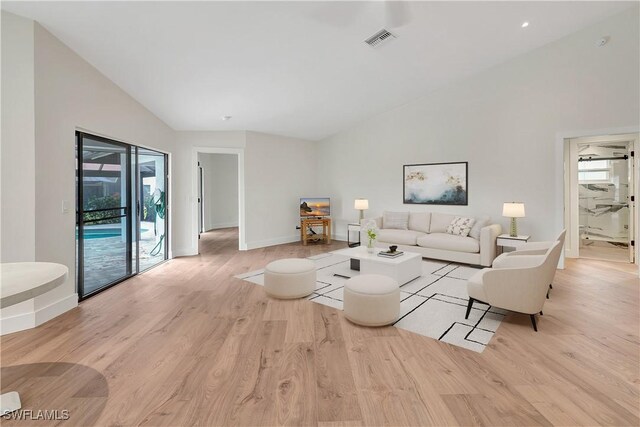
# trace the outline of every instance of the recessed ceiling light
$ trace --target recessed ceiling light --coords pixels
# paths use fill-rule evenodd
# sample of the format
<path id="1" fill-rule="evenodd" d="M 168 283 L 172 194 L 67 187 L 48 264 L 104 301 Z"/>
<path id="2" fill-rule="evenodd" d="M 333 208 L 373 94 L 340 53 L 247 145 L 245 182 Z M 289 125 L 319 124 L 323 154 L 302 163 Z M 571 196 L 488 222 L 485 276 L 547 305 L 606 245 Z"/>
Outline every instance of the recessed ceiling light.
<path id="1" fill-rule="evenodd" d="M 526 22 L 526 21 L 522 23 L 521 27 L 524 28 L 528 27 L 529 26 L 529 22 Z"/>
<path id="2" fill-rule="evenodd" d="M 233 117 L 231 116 L 226 115 L 228 116 L 223 116 L 220 118 L 224 121 L 227 121 L 231 119 Z"/>

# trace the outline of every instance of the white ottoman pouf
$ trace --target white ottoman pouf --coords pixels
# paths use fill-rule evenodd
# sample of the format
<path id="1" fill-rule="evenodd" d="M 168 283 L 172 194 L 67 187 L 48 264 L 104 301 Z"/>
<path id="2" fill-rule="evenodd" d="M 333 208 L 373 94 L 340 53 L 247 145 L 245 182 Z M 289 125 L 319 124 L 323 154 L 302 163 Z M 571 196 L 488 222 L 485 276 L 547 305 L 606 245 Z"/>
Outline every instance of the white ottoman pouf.
<path id="1" fill-rule="evenodd" d="M 344 313 L 345 317 L 354 323 L 366 326 L 382 326 L 390 324 L 394 322 L 398 319 L 400 311 L 400 291 L 398 283 L 393 279 L 389 277 L 375 274 L 363 274 L 350 279 L 345 283 L 343 300 L 344 304 Z"/>
<path id="2" fill-rule="evenodd" d="M 291 258 L 293 259 L 282 259 L 269 263 L 265 269 L 264 280 L 264 287 L 267 294 L 274 297 L 282 299 L 291 299 L 304 297 L 310 294 L 315 290 L 316 284 L 316 269 L 315 265 L 312 261 L 305 259 Z"/>

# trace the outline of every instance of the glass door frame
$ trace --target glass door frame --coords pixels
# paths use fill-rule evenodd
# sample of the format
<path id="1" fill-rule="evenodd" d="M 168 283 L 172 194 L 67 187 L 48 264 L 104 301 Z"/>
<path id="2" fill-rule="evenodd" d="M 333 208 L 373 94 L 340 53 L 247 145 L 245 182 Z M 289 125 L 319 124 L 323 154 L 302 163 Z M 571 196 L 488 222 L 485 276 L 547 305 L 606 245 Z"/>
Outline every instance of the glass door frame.
<path id="1" fill-rule="evenodd" d="M 580 252 L 581 236 L 579 230 L 580 225 L 579 214 L 579 164 L 584 161 L 606 160 L 611 161 L 627 161 L 628 185 L 627 201 L 629 212 L 627 236 L 628 248 L 628 260 L 629 264 L 639 264 L 637 253 L 636 235 L 638 227 L 636 215 L 636 205 L 635 201 L 637 188 L 638 170 L 635 153 L 639 147 L 639 133 L 622 133 L 620 134 L 607 134 L 598 136 L 590 135 L 564 138 L 564 223 L 567 230 L 566 251 L 565 256 L 569 258 L 581 258 Z M 624 150 L 620 145 L 626 146 L 626 153 L 616 153 L 611 155 L 589 156 L 585 159 L 581 159 L 580 146 L 592 144 L 607 146 L 612 145 L 619 149 Z"/>
<path id="2" fill-rule="evenodd" d="M 636 182 L 635 184 L 636 175 L 635 152 L 634 141 L 630 141 L 628 147 L 628 192 L 627 196 L 628 200 L 629 218 L 629 226 L 628 230 L 629 236 L 629 257 L 630 263 L 634 264 L 637 262 L 636 255 L 636 229 L 637 225 L 636 220 Z"/>
<path id="3" fill-rule="evenodd" d="M 204 183 L 204 174 L 202 166 L 200 166 L 200 162 L 198 162 L 198 192 L 199 226 L 198 239 L 200 239 L 200 235 L 205 232 L 204 227 L 204 187 L 203 189 Z"/>
<path id="4" fill-rule="evenodd" d="M 157 266 L 168 260 L 169 256 L 169 192 L 168 171 L 169 163 L 168 154 L 157 150 L 125 143 L 78 130 L 75 131 L 76 142 L 76 226 L 77 230 L 76 285 L 79 301 L 86 299 L 112 287 L 142 272 Z M 83 160 L 83 141 L 85 137 L 98 141 L 126 148 L 126 182 L 127 194 L 125 207 L 113 208 L 107 210 L 122 210 L 126 212 L 119 218 L 126 218 L 127 222 L 126 233 L 126 275 L 86 294 L 84 292 L 84 212 L 84 202 L 83 185 L 84 181 Z M 140 272 L 140 215 L 142 208 L 141 196 L 139 186 L 141 182 L 138 155 L 139 148 L 156 152 L 163 156 L 164 168 L 163 174 L 165 197 L 164 243 L 164 260 Z M 133 248 L 134 240 L 136 245 L 135 254 L 135 264 L 133 258 L 134 253 Z"/>

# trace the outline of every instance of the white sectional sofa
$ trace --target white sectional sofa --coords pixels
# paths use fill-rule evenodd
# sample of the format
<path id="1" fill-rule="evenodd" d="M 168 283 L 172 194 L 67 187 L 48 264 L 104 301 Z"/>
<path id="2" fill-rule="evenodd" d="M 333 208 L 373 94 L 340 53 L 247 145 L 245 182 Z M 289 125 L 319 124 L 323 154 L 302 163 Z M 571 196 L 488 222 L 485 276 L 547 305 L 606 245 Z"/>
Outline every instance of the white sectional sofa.
<path id="1" fill-rule="evenodd" d="M 391 245 L 397 245 L 399 250 L 420 253 L 422 257 L 490 267 L 496 255 L 496 237 L 502 233 L 502 227 L 498 224 L 491 224 L 488 217 L 474 218 L 476 221 L 468 237 L 447 233 L 447 228 L 456 217 L 469 217 L 465 215 L 459 215 L 424 212 L 409 212 L 406 229 L 401 228 L 385 228 L 384 217 L 368 218 L 363 219 L 362 224 L 374 219 L 379 229 L 376 246 L 382 248 L 386 248 Z M 366 245 L 368 239 L 363 230 L 361 237 L 362 244 Z M 398 227 L 397 223 L 393 225 Z"/>

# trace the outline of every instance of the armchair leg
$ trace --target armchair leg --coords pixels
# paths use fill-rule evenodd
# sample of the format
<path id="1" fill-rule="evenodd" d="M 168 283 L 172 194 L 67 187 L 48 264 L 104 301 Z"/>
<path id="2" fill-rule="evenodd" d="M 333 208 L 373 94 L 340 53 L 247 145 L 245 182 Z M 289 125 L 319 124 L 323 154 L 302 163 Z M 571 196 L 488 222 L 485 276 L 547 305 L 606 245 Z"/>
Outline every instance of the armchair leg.
<path id="1" fill-rule="evenodd" d="M 530 315 L 531 322 L 535 332 L 539 331 L 537 329 L 537 327 L 535 317 L 535 315 L 533 314 Z"/>
<path id="2" fill-rule="evenodd" d="M 546 294 L 546 299 L 549 299 L 549 289 Z"/>
<path id="3" fill-rule="evenodd" d="M 469 297 L 468 305 L 467 308 L 466 312 L 465 319 L 468 319 L 470 313 L 474 300 L 473 298 Z"/>
<path id="4" fill-rule="evenodd" d="M 553 287 L 551 283 L 549 286 L 550 289 L 553 289 Z"/>

